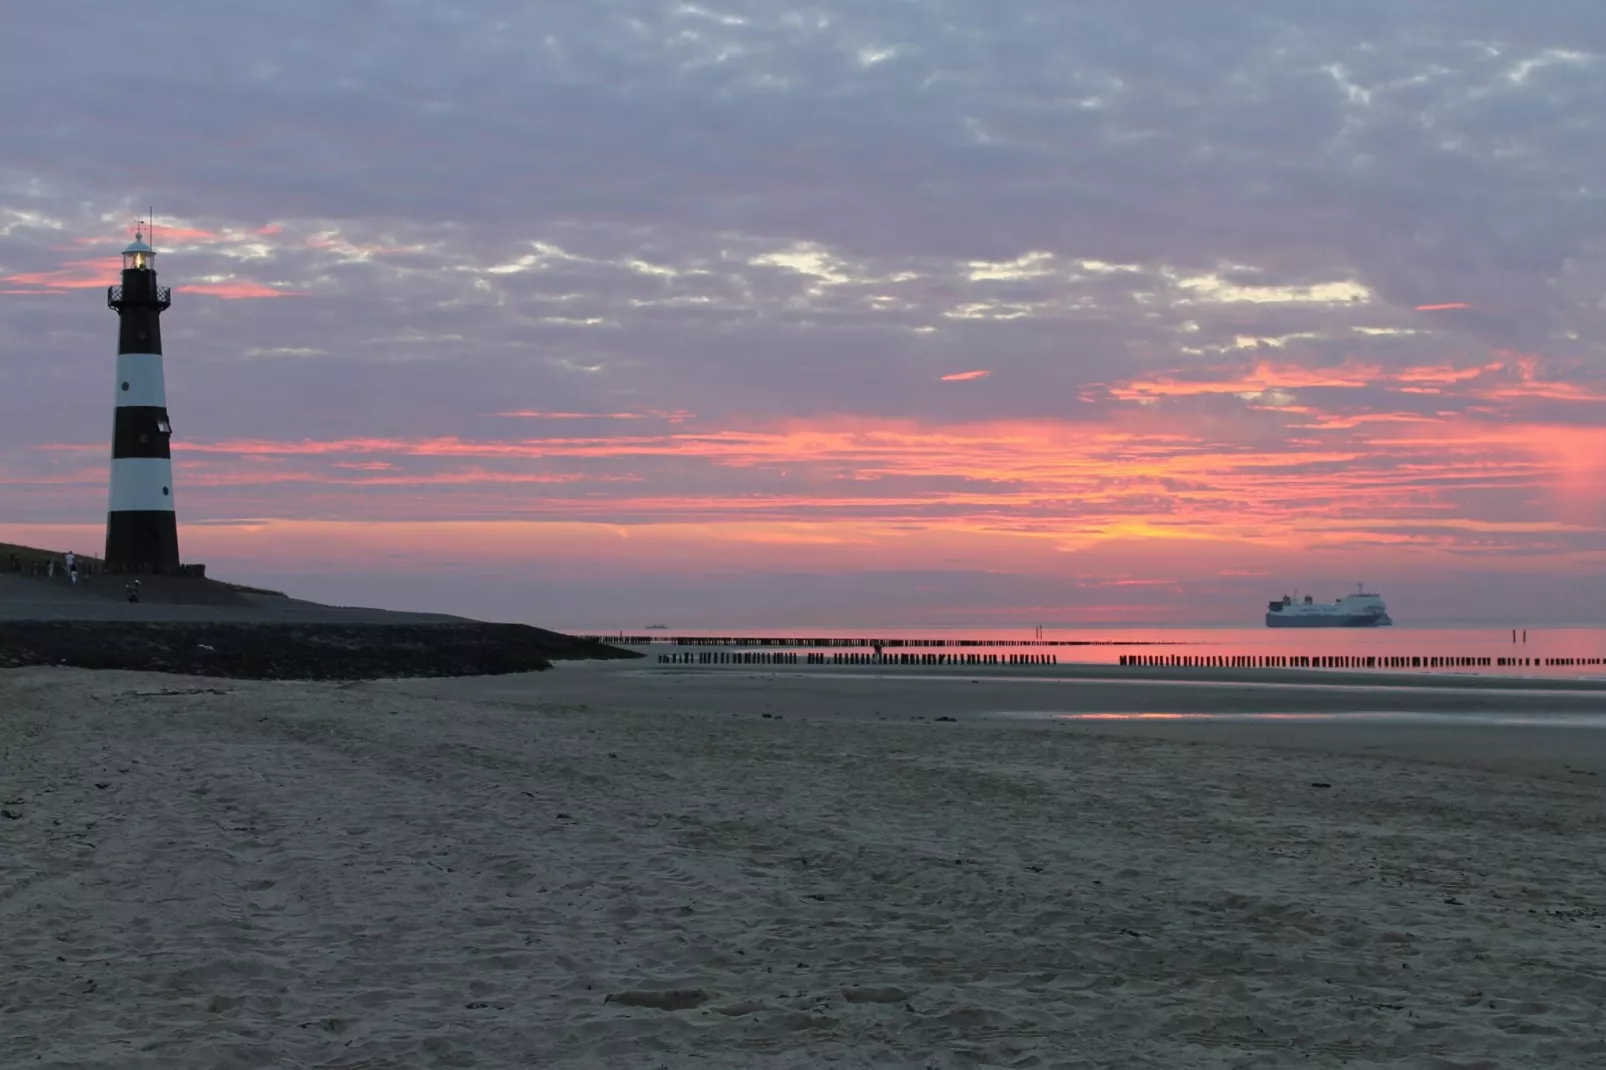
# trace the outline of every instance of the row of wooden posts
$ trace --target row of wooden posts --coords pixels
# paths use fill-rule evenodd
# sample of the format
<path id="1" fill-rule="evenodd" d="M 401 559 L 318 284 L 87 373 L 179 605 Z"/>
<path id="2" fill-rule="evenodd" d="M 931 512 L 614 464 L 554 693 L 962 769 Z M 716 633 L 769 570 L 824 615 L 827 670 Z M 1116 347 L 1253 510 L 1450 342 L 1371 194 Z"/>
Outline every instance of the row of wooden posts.
<path id="1" fill-rule="evenodd" d="M 1120 666 L 1171 668 L 1222 668 L 1411 669 L 1503 667 L 1581 667 L 1606 665 L 1606 658 L 1449 656 L 1267 655 L 1142 655 L 1121 655 Z M 1059 665 L 1057 654 L 1043 654 L 823 653 L 720 651 L 662 653 L 656 658 L 659 664 L 705 665 L 753 665 L 998 666 Z"/>
<path id="2" fill-rule="evenodd" d="M 632 636 L 619 633 L 612 635 L 589 635 L 581 638 L 619 645 L 633 646 L 666 645 L 689 647 L 887 648 L 945 648 L 1127 646 L 1170 646 L 1169 642 L 1139 642 L 1115 640 L 1023 640 L 1007 639 L 919 638 L 773 637 L 659 636 Z"/>
<path id="3" fill-rule="evenodd" d="M 1345 669 L 1519 667 L 1577 667 L 1606 665 L 1606 658 L 1544 657 L 1436 656 L 1282 655 L 1210 655 L 1137 654 L 1120 656 L 1119 665 L 1132 667 L 1225 668 L 1328 668 Z"/>
<path id="4" fill-rule="evenodd" d="M 1305 654 L 1122 654 L 1119 664 L 1134 668 L 1560 668 L 1606 665 L 1606 657 L 1493 657 L 1438 654 L 1413 655 Z M 843 654 L 785 651 L 689 651 L 658 655 L 659 665 L 1059 665 L 1058 654 Z"/>
<path id="5" fill-rule="evenodd" d="M 658 655 L 658 663 L 666 664 L 834 665 L 922 666 L 1048 665 L 1058 664 L 1057 654 L 891 654 L 763 652 L 733 652 L 705 651 Z"/>

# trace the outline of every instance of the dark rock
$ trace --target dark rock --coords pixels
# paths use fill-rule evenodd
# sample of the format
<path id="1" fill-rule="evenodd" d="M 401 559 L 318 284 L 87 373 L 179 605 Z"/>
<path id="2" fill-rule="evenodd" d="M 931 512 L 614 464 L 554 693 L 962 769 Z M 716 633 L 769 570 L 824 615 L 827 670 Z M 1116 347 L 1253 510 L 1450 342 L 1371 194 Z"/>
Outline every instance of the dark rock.
<path id="1" fill-rule="evenodd" d="M 743 1000 L 713 1008 L 719 1014 L 732 1017 L 742 1016 L 769 1009 L 768 1005 L 756 1000 Z"/>
<path id="2" fill-rule="evenodd" d="M 842 990 L 842 995 L 849 1003 L 895 1003 L 907 1001 L 913 994 L 907 990 L 890 986 L 856 986 Z"/>
<path id="3" fill-rule="evenodd" d="M 703 989 L 670 989 L 666 990 L 628 990 L 607 995 L 604 1002 L 630 1006 L 648 1007 L 666 1011 L 674 1011 L 694 1008 L 707 1001 L 709 997 Z"/>

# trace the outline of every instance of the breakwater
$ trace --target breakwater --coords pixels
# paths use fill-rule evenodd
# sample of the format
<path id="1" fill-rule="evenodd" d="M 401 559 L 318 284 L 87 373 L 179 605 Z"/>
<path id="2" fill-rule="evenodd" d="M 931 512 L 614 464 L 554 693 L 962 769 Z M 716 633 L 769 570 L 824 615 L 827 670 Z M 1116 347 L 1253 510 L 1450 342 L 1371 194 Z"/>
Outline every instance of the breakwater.
<path id="1" fill-rule="evenodd" d="M 1606 666 L 1606 657 L 1533 657 L 1422 655 L 1387 655 L 1371 656 L 1349 655 L 1241 655 L 1136 654 L 1119 656 L 1120 666 L 1179 668 L 1319 668 L 1342 669 L 1421 669 L 1503 667 L 1575 667 Z"/>
<path id="2" fill-rule="evenodd" d="M 1179 645 L 1168 641 L 1126 640 L 1060 640 L 997 638 L 918 638 L 683 636 L 619 635 L 588 635 L 579 637 L 593 641 L 625 646 L 666 645 L 688 647 L 778 647 L 800 649 L 812 648 L 907 649 L 959 648 L 1045 648 L 1139 646 L 1147 647 Z"/>
<path id="3" fill-rule="evenodd" d="M 1376 670 L 1504 668 L 1569 668 L 1606 666 L 1606 657 L 1510 657 L 1425 655 L 1421 656 L 1128 654 L 1119 656 L 1118 665 L 1126 667 L 1256 669 L 1372 669 Z M 1019 666 L 1060 664 L 1057 654 L 923 653 L 891 653 L 704 650 L 657 654 L 656 663 L 670 665 L 914 666 Z"/>
<path id="4" fill-rule="evenodd" d="M 658 655 L 657 660 L 659 664 L 799 665 L 841 666 L 850 665 L 895 666 L 976 666 L 999 665 L 1043 665 L 1058 664 L 1058 656 L 1050 654 L 896 654 L 757 652 L 703 651 Z"/>

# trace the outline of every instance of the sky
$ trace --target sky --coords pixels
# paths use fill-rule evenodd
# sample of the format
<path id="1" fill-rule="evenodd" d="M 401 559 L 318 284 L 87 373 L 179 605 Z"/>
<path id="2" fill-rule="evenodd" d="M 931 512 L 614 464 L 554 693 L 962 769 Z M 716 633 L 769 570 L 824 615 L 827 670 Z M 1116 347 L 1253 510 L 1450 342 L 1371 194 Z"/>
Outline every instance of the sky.
<path id="1" fill-rule="evenodd" d="M 317 598 L 582 628 L 839 623 L 1258 622 L 1266 601 L 1293 589 L 1332 598 L 1364 580 L 1403 622 L 1606 622 L 1606 6 L 1595 0 L 1211 0 L 817 0 L 557 0 L 193 2 L 142 9 L 59 0 L 9 10 L 0 51 L 0 506 L 0 539 L 97 552 L 103 537 L 117 327 L 103 300 L 134 221 L 154 205 L 159 276 L 176 291 L 163 325 L 182 551 L 214 574 Z"/>

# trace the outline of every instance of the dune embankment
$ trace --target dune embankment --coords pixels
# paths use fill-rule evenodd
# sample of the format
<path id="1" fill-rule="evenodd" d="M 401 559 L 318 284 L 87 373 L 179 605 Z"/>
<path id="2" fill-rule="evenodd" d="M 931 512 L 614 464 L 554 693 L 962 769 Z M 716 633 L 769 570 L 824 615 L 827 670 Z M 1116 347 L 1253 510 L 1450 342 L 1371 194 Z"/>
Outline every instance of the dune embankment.
<path id="1" fill-rule="evenodd" d="M 598 642 L 525 625 L 489 623 L 456 617 L 326 605 L 198 578 L 142 577 L 137 601 L 128 600 L 129 578 L 85 575 L 76 585 L 63 576 L 0 574 L 0 668 L 50 665 L 94 669 L 117 669 L 252 679 L 350 680 L 395 677 L 482 676 L 543 670 L 556 660 L 635 658 L 633 653 Z"/>
<path id="2" fill-rule="evenodd" d="M 0 622 L 0 668 L 51 665 L 91 669 L 119 669 L 247 679 L 312 680 L 352 680 L 403 677 L 481 676 L 537 671 L 549 668 L 554 659 L 626 658 L 632 655 L 602 644 L 522 625 L 473 622 L 421 624 L 49 621 L 45 622 Z"/>

